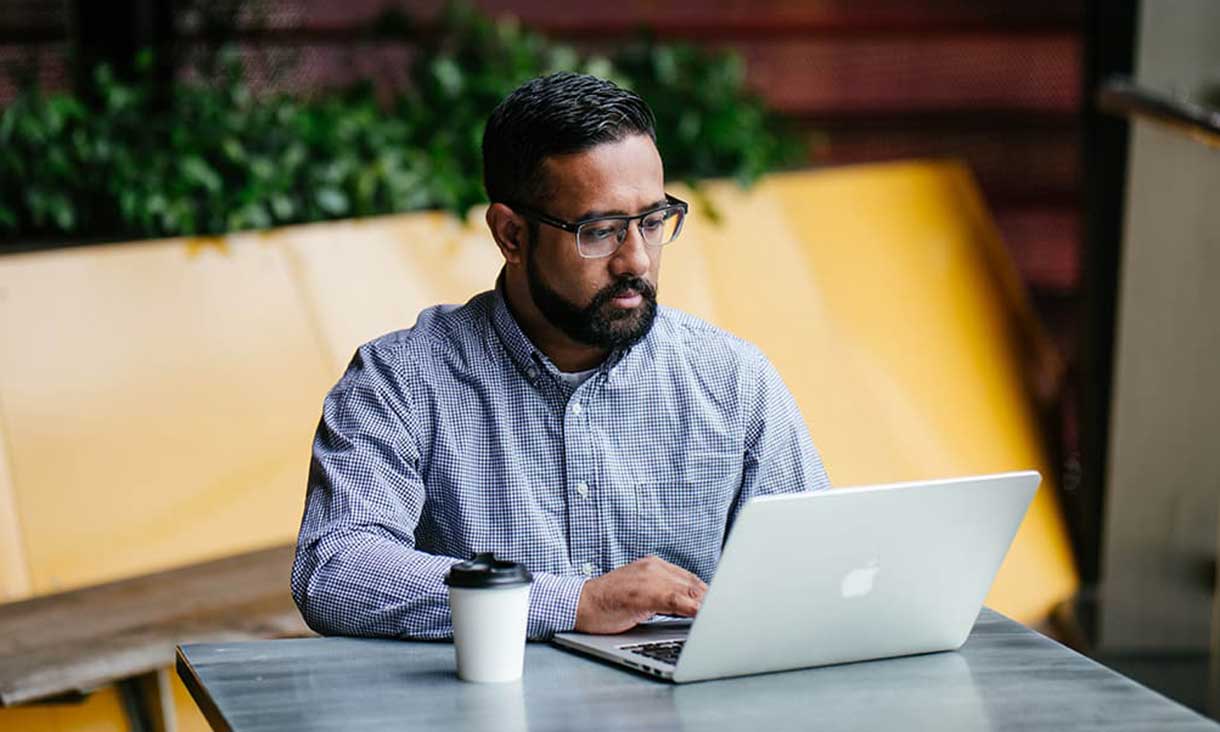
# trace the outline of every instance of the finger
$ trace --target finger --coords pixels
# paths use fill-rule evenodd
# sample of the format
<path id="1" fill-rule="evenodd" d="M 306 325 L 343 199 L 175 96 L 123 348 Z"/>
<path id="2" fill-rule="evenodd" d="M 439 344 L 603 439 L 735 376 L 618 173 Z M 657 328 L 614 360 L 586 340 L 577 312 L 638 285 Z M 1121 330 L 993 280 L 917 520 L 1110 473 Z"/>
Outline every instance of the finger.
<path id="1" fill-rule="evenodd" d="M 642 568 L 662 581 L 658 588 L 661 592 L 676 591 L 682 593 L 692 600 L 701 603 L 708 590 L 708 586 L 701 578 L 679 566 L 664 560 L 654 554 L 636 561 L 644 563 Z M 649 580 L 649 584 L 653 584 L 655 580 Z M 655 599 L 651 604 L 656 604 Z"/>
<path id="2" fill-rule="evenodd" d="M 700 601 L 691 597 L 689 593 L 681 591 L 671 591 L 665 595 L 663 605 L 656 611 L 661 613 L 686 617 L 692 617 L 696 615 L 701 605 Z"/>
<path id="3" fill-rule="evenodd" d="M 667 579 L 679 587 L 691 597 L 701 602 L 709 587 L 701 578 L 679 566 L 668 562 L 657 557 L 649 557 L 654 568 L 658 570 Z"/>

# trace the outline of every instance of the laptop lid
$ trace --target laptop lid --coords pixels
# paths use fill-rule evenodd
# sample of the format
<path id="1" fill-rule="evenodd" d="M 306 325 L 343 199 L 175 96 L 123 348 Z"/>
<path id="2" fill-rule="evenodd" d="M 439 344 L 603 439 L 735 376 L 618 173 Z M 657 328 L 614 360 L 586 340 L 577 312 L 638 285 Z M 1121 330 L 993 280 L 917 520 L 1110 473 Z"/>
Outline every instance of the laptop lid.
<path id="1" fill-rule="evenodd" d="M 914 482 L 755 498 L 743 508 L 730 535 L 715 576 L 672 676 L 679 682 L 953 649 L 963 644 L 1041 480 L 1035 470 L 982 476 Z"/>

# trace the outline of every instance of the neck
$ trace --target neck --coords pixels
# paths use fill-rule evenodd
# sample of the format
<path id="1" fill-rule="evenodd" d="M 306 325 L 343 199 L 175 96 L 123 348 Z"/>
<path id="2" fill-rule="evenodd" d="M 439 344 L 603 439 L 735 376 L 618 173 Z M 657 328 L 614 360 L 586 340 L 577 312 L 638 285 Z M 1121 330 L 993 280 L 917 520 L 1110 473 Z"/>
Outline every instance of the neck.
<path id="1" fill-rule="evenodd" d="M 601 364 L 609 354 L 607 350 L 575 341 L 549 322 L 538 308 L 530 294 L 528 284 L 523 274 L 515 277 L 506 271 L 502 279 L 504 297 L 513 316 L 521 329 L 535 346 L 544 353 L 556 367 L 565 372 L 576 372 L 591 369 Z"/>

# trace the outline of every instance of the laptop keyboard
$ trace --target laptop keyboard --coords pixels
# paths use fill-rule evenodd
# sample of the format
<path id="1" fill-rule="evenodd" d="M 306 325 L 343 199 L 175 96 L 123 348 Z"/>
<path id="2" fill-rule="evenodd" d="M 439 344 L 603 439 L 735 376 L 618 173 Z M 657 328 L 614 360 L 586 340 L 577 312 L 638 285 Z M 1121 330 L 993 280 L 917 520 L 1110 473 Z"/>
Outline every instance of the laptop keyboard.
<path id="1" fill-rule="evenodd" d="M 685 639 L 677 639 L 679 640 L 662 641 L 623 646 L 621 649 L 649 658 L 676 665 L 680 654 L 685 643 Z"/>

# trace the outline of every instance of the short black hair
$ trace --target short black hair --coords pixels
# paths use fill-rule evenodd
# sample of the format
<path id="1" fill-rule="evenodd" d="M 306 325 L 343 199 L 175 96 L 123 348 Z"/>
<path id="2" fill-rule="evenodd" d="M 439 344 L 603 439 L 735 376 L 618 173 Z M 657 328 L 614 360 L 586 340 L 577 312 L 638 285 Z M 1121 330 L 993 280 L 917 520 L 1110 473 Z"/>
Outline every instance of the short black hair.
<path id="1" fill-rule="evenodd" d="M 581 152 L 603 143 L 615 142 L 634 134 L 647 135 L 656 143 L 655 117 L 647 103 L 636 94 L 609 81 L 585 74 L 560 72 L 530 80 L 519 87 L 500 103 L 492 113 L 485 127 L 482 144 L 484 186 L 490 201 L 535 206 L 546 193 L 546 182 L 542 173 L 542 162 L 549 156 Z"/>

